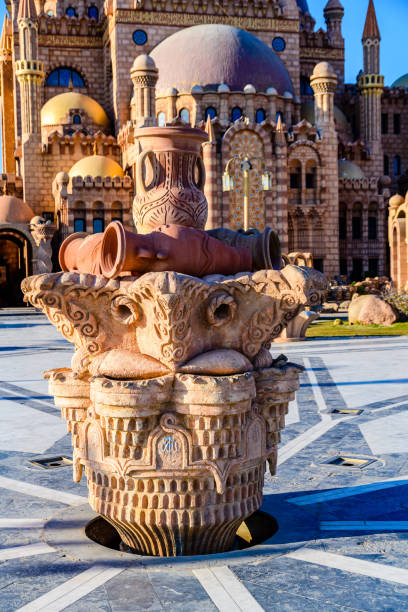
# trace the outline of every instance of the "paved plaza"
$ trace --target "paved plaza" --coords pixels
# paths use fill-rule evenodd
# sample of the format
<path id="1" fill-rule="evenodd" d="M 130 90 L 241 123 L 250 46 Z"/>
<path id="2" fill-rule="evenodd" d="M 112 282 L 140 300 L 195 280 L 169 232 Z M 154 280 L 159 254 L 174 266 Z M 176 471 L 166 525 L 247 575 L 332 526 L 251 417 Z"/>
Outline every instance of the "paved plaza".
<path id="1" fill-rule="evenodd" d="M 117 612 L 151 610 L 246 612 L 269 611 L 408 611 L 408 384 L 407 363 L 408 337 L 388 337 L 320 340 L 272 346 L 274 357 L 281 352 L 306 368 L 301 378 L 301 388 L 290 408 L 279 451 L 277 476 L 266 475 L 262 509 L 276 518 L 280 529 L 272 537 L 256 547 L 213 556 L 170 559 L 148 558 L 104 548 L 86 538 L 83 527 L 94 515 L 88 505 L 86 483 L 74 484 L 70 466 L 46 470 L 28 462 L 36 458 L 72 455 L 71 440 L 41 374 L 47 369 L 69 366 L 73 350 L 43 316 L 30 309 L 13 312 L 0 312 L 0 612 L 23 611 Z"/>

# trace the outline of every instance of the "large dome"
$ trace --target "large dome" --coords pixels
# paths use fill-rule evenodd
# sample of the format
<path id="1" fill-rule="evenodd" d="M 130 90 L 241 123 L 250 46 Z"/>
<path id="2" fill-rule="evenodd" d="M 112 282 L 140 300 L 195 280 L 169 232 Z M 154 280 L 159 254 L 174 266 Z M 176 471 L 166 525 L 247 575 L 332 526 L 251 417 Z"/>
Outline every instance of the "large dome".
<path id="1" fill-rule="evenodd" d="M 193 86 L 201 86 L 205 90 L 216 91 L 219 85 L 225 84 L 233 91 L 242 91 L 247 84 L 252 84 L 257 91 L 264 92 L 273 86 L 281 95 L 287 92 L 293 93 L 293 86 L 288 72 L 279 57 L 263 42 L 248 32 L 226 25 L 197 25 L 177 32 L 160 43 L 151 53 L 159 72 L 159 77 L 156 89 L 158 95 L 165 95 L 170 88 L 175 88 L 180 92 L 190 92 Z"/>
<path id="2" fill-rule="evenodd" d="M 12 196 L 5 195 L 0 197 L 0 223 L 7 223 L 11 224 L 18 223 L 27 223 L 34 217 L 34 212 L 28 204 L 19 198 Z"/>
<path id="3" fill-rule="evenodd" d="M 53 97 L 45 103 L 41 110 L 41 122 L 43 126 L 59 125 L 64 118 L 68 115 L 71 109 L 79 109 L 84 110 L 94 123 L 108 129 L 109 127 L 109 120 L 102 106 L 92 98 L 86 95 L 76 92 L 66 92 Z"/>
<path id="4" fill-rule="evenodd" d="M 400 77 L 395 81 L 393 83 L 391 86 L 391 87 L 395 87 L 408 88 L 408 74 L 405 74 Z"/>
<path id="5" fill-rule="evenodd" d="M 83 178 L 87 176 L 94 178 L 98 176 L 104 177 L 108 176 L 112 178 L 116 176 L 122 177 L 124 176 L 124 172 L 121 166 L 115 161 L 107 157 L 99 155 L 93 155 L 81 159 L 73 165 L 68 174 L 72 178 L 80 175 Z"/>
<path id="6" fill-rule="evenodd" d="M 336 125 L 338 129 L 346 132 L 350 131 L 351 128 L 346 116 L 340 108 L 335 105 L 334 108 L 334 116 Z M 308 101 L 301 104 L 301 114 L 302 118 L 306 119 L 311 125 L 315 125 L 315 110 L 313 101 Z"/>

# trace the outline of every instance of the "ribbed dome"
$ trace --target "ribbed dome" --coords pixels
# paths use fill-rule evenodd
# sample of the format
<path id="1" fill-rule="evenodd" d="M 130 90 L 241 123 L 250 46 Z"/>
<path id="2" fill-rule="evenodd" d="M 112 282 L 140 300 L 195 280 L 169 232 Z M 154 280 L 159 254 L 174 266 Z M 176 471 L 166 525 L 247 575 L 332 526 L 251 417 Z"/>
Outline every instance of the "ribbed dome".
<path id="1" fill-rule="evenodd" d="M 347 160 L 340 160 L 338 163 L 339 175 L 339 179 L 360 179 L 364 178 L 364 174 L 358 165 L 354 163 Z"/>
<path id="2" fill-rule="evenodd" d="M 19 198 L 12 196 L 5 195 L 0 197 L 0 223 L 7 223 L 11 224 L 16 223 L 28 223 L 34 216 L 34 212 L 28 204 Z"/>
<path id="3" fill-rule="evenodd" d="M 124 177 L 124 172 L 121 166 L 115 161 L 107 157 L 99 155 L 93 155 L 83 158 L 74 164 L 68 173 L 71 178 L 78 176 L 84 177 L 87 176 L 94 178 L 98 176 L 104 177 L 108 176 L 113 178 L 114 176 Z"/>
<path id="4" fill-rule="evenodd" d="M 233 91 L 242 91 L 247 84 L 252 84 L 258 92 L 264 92 L 271 87 L 275 87 L 281 96 L 287 91 L 294 93 L 292 83 L 284 64 L 271 48 L 250 33 L 230 26 L 217 25 L 201 25 L 183 29 L 162 41 L 151 53 L 159 72 L 159 77 L 156 90 L 159 95 L 166 95 L 168 89 L 174 87 L 180 92 L 190 92 L 193 86 L 202 86 L 206 91 L 211 90 L 216 91 L 219 85 L 225 84 Z"/>
<path id="5" fill-rule="evenodd" d="M 43 126 L 59 125 L 64 118 L 68 115 L 71 109 L 79 109 L 84 110 L 94 123 L 107 129 L 110 125 L 109 120 L 104 110 L 101 105 L 89 96 L 76 92 L 65 92 L 54 97 L 47 101 L 42 108 L 41 113 L 41 122 Z"/>
<path id="6" fill-rule="evenodd" d="M 403 75 L 400 77 L 395 81 L 393 83 L 391 86 L 391 87 L 395 87 L 408 88 L 408 73 L 404 75 Z"/>

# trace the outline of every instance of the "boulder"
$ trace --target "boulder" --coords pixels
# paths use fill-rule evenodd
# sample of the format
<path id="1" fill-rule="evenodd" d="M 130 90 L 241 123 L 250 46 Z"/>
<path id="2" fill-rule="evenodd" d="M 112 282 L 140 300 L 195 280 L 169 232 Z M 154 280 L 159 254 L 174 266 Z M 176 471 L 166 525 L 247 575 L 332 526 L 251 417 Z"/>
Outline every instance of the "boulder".
<path id="1" fill-rule="evenodd" d="M 385 326 L 389 326 L 397 321 L 397 315 L 391 305 L 377 295 L 363 295 L 354 297 L 350 304 L 348 312 L 349 323 L 359 323 L 367 325 L 372 324 L 376 324 Z"/>

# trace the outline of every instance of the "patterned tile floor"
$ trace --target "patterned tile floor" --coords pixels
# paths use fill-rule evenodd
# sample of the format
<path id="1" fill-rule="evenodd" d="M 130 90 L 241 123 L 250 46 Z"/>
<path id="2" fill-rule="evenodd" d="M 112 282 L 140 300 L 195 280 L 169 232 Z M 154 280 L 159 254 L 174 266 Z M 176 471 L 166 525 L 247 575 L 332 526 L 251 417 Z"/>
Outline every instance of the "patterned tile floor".
<path id="1" fill-rule="evenodd" d="M 337 611 L 341 610 L 408 611 L 408 377 L 406 370 L 408 339 L 402 337 L 329 340 L 273 346 L 274 355 L 283 352 L 306 367 L 296 401 L 292 403 L 280 446 L 278 476 L 266 478 L 263 508 L 278 518 L 279 530 L 267 543 L 237 555 L 233 553 L 197 561 L 185 559 L 178 563 L 129 560 L 127 555 L 76 560 L 70 554 L 77 540 L 55 545 L 43 529 L 45 521 L 56 515 L 66 524 L 62 534 L 74 532 L 75 517 L 87 512 L 86 485 L 73 483 L 69 467 L 45 471 L 28 464 L 28 460 L 41 455 L 71 454 L 70 439 L 42 379 L 43 370 L 69 365 L 72 349 L 40 315 L 29 310 L 15 313 L 0 312 L 0 611 L 101 611 L 118 612 L 146 610 L 207 611 Z M 375 458 L 362 470 L 326 463 L 334 456 Z M 363 410 L 360 414 L 347 414 L 340 411 L 348 408 Z"/>

